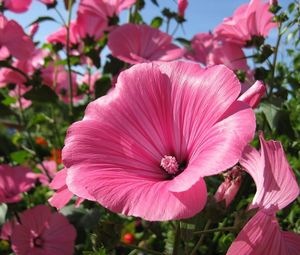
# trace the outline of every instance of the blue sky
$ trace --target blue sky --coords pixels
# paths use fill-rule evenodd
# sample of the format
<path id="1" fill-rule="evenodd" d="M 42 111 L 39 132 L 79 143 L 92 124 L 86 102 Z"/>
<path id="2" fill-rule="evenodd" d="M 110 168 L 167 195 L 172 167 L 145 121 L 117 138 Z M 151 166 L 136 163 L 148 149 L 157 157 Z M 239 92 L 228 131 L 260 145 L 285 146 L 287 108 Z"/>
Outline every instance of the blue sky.
<path id="1" fill-rule="evenodd" d="M 212 29 L 222 21 L 224 17 L 230 16 L 237 7 L 244 3 L 247 3 L 247 0 L 211 0 L 207 1 L 201 0 L 190 0 L 186 13 L 186 17 L 187 21 L 184 25 L 185 34 L 182 29 L 179 29 L 175 36 L 190 38 L 195 34 L 201 32 L 206 32 Z M 9 17 L 16 20 L 25 27 L 38 17 L 41 16 L 50 16 L 58 18 L 56 13 L 52 10 L 48 11 L 45 6 L 36 0 L 34 0 L 30 10 L 23 14 L 15 14 L 8 12 L 5 14 Z M 146 8 L 144 9 L 142 14 L 146 22 L 150 22 L 152 18 L 160 14 L 160 10 L 164 7 L 168 7 L 172 10 L 177 11 L 177 0 L 158 0 L 160 6 L 159 8 L 152 4 L 150 0 L 146 0 Z M 59 28 L 59 25 L 48 21 L 41 24 L 41 27 L 37 35 L 37 39 L 44 41 L 47 35 L 55 31 Z M 62 0 L 58 0 L 58 8 L 65 17 L 67 15 L 63 5 Z M 291 1 L 291 0 L 281 0 L 280 3 L 285 9 Z M 121 20 L 125 22 L 127 18 L 127 11 L 124 11 L 121 15 Z M 274 31 L 270 36 L 271 41 L 277 35 Z M 174 23 L 170 30 L 172 32 L 175 25 Z M 75 17 L 76 13 L 72 16 Z"/>

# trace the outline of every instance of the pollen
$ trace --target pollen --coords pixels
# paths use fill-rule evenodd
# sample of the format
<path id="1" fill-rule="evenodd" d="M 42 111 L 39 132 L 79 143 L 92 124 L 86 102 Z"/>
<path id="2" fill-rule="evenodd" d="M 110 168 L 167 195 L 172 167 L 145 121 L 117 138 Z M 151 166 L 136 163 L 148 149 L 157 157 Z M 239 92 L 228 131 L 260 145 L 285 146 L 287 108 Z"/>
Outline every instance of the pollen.
<path id="1" fill-rule="evenodd" d="M 161 160 L 160 166 L 169 174 L 174 175 L 178 172 L 179 168 L 179 165 L 175 157 L 173 156 L 169 156 L 165 155 Z"/>

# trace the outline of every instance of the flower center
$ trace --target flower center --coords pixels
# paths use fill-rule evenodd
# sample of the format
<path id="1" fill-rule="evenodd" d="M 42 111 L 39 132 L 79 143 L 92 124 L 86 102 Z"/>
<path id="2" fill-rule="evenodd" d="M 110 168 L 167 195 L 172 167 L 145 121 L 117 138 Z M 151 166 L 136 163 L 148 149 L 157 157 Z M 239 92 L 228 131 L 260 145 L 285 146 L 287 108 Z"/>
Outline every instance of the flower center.
<path id="1" fill-rule="evenodd" d="M 165 155 L 161 160 L 160 166 L 169 174 L 171 175 L 175 175 L 178 171 L 179 169 L 179 165 L 175 157 L 173 156 L 169 156 Z"/>
<path id="2" fill-rule="evenodd" d="M 44 243 L 43 239 L 40 237 L 36 237 L 35 239 L 34 237 L 33 243 L 34 241 L 34 246 L 37 247 L 41 248 L 42 246 L 43 248 L 43 243 Z"/>

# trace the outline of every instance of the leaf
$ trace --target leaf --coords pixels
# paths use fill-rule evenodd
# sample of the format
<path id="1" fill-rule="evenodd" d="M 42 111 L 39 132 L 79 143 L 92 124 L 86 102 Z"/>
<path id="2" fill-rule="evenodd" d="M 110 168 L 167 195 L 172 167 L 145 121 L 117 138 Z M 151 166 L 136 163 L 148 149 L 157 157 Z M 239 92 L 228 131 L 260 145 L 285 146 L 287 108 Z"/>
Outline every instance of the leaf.
<path id="1" fill-rule="evenodd" d="M 188 40 L 184 38 L 177 38 L 174 40 L 180 43 L 180 44 L 186 47 L 189 47 L 191 44 L 192 43 Z"/>
<path id="2" fill-rule="evenodd" d="M 278 121 L 279 113 L 280 108 L 277 106 L 271 103 L 263 102 L 261 102 L 260 107 L 262 110 L 265 116 L 270 128 L 274 131 L 276 130 L 277 125 Z"/>
<path id="3" fill-rule="evenodd" d="M 7 210 L 8 208 L 6 204 L 5 203 L 1 203 L 3 204 L 0 204 L 0 225 L 1 225 L 5 222 Z"/>
<path id="4" fill-rule="evenodd" d="M 151 0 L 151 1 L 154 5 L 159 6 L 158 2 L 156 1 L 158 0 Z"/>
<path id="5" fill-rule="evenodd" d="M 58 23 L 53 17 L 47 16 L 43 16 L 39 17 L 28 25 L 28 27 L 36 23 L 39 23 L 47 21 L 53 21 L 57 23 Z"/>
<path id="6" fill-rule="evenodd" d="M 56 102 L 58 98 L 57 94 L 49 87 L 44 85 L 40 87 L 35 87 L 33 88 L 29 91 L 24 94 L 24 98 L 32 101 L 41 102 Z"/>
<path id="7" fill-rule="evenodd" d="M 19 150 L 21 151 L 17 151 L 10 154 L 11 159 L 16 163 L 18 164 L 22 164 L 30 157 L 30 153 L 24 150 Z"/>
<path id="8" fill-rule="evenodd" d="M 103 96 L 108 92 L 111 87 L 111 80 L 109 76 L 103 76 L 103 77 L 95 82 L 95 97 L 97 98 Z"/>
<path id="9" fill-rule="evenodd" d="M 158 16 L 154 18 L 151 22 L 151 27 L 156 28 L 162 27 L 161 26 L 163 22 L 163 19 L 160 17 Z"/>
<path id="10" fill-rule="evenodd" d="M 38 124 L 47 122 L 48 123 L 53 123 L 53 120 L 43 113 L 38 113 L 40 114 L 37 114 L 30 119 L 28 124 L 27 127 L 29 128 Z"/>

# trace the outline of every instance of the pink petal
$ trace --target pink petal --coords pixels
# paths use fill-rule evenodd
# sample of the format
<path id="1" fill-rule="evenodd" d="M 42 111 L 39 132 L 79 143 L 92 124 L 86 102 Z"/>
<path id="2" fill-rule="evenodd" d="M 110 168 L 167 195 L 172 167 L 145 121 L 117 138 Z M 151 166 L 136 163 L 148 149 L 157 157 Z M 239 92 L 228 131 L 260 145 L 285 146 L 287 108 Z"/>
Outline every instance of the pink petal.
<path id="1" fill-rule="evenodd" d="M 252 86 L 241 95 L 238 99 L 240 101 L 242 101 L 248 104 L 250 107 L 255 108 L 256 108 L 259 103 L 261 98 L 265 95 L 266 91 L 266 89 L 263 83 L 259 81 L 256 81 Z"/>
<path id="2" fill-rule="evenodd" d="M 297 251 L 298 253 L 293 253 L 295 248 L 299 247 L 299 242 L 295 245 L 294 241 L 299 241 L 299 237 L 294 234 L 290 233 L 288 235 L 284 234 L 281 231 L 278 223 L 274 216 L 268 215 L 261 211 L 259 211 L 245 226 L 241 231 L 237 237 L 228 250 L 227 255 L 264 255 L 268 254 L 277 255 L 294 255 L 299 254 L 299 249 Z"/>
<path id="3" fill-rule="evenodd" d="M 73 193 L 71 193 L 66 185 L 56 191 L 53 195 L 48 201 L 50 205 L 59 209 L 63 208 L 72 198 L 73 197 Z"/>
<path id="4" fill-rule="evenodd" d="M 13 12 L 18 13 L 26 12 L 29 8 L 31 4 L 32 0 L 4 0 L 5 7 L 9 9 L 9 10 Z"/>
<path id="5" fill-rule="evenodd" d="M 256 193 L 250 206 L 250 208 L 256 208 L 256 207 L 273 210 L 279 210 L 285 207 L 293 201 L 299 194 L 299 186 L 285 156 L 281 143 L 274 141 L 265 141 L 262 134 L 260 136 L 261 150 L 260 152 L 249 146 L 245 148 L 242 159 L 240 161 L 241 164 L 252 177 L 254 179 L 257 189 Z"/>
<path id="6" fill-rule="evenodd" d="M 173 38 L 169 35 L 147 25 L 143 25 L 125 24 L 112 31 L 109 35 L 108 40 L 108 46 L 112 53 L 112 55 L 122 60 L 131 64 L 153 61 L 169 61 L 177 59 L 181 57 L 186 51 L 171 43 Z M 138 58 L 132 56 L 138 56 Z M 119 42 L 122 41 L 122 44 Z"/>

